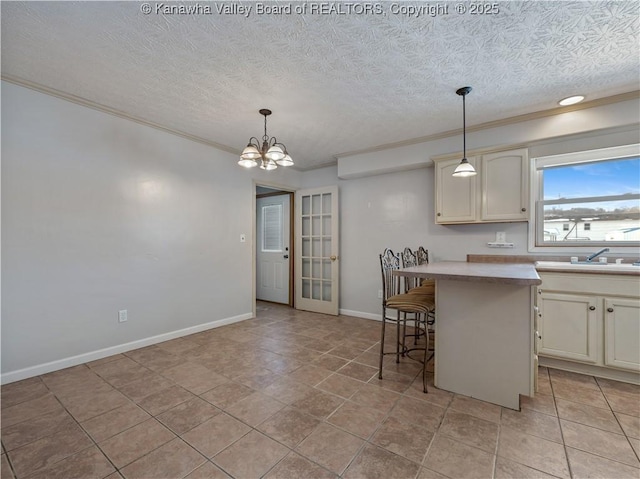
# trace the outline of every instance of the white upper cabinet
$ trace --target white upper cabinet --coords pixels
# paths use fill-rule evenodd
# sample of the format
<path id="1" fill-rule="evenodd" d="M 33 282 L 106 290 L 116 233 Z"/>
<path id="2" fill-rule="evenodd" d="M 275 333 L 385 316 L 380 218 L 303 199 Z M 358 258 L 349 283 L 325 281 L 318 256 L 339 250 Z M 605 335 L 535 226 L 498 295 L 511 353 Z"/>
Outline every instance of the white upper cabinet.
<path id="1" fill-rule="evenodd" d="M 451 175 L 461 160 L 457 159 L 435 160 L 436 222 L 441 224 L 458 223 L 505 222 L 528 221 L 528 149 L 518 149 L 470 157 L 469 161 L 477 171 L 477 175 L 466 178 L 456 178 Z"/>
<path id="2" fill-rule="evenodd" d="M 528 154 L 526 148 L 504 152 L 482 155 L 480 176 L 482 197 L 481 204 L 481 221 L 525 221 L 529 218 L 527 213 L 528 193 Z"/>
<path id="3" fill-rule="evenodd" d="M 453 172 L 460 162 L 460 159 L 437 162 L 435 167 L 436 197 L 436 223 L 463 223 L 474 222 L 477 216 L 476 209 L 476 184 L 475 177 L 457 178 L 452 176 Z M 476 159 L 474 158 L 467 159 L 477 170 Z"/>

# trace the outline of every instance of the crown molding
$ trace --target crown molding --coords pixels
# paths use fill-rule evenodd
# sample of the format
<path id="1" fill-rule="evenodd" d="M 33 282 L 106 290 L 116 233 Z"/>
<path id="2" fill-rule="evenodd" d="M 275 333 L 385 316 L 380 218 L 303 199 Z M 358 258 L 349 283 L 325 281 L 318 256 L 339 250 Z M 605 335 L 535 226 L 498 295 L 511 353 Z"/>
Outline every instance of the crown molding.
<path id="1" fill-rule="evenodd" d="M 483 123 L 466 128 L 467 133 L 505 126 L 513 124 L 557 115 L 570 112 L 602 106 L 640 98 L 640 90 L 638 90 L 611 96 L 597 99 L 573 105 L 534 112 Z M 334 155 L 336 158 L 342 158 L 413 145 L 446 138 L 462 134 L 462 128 L 460 128 L 421 137 L 390 143 L 380 145 L 368 148 L 346 152 Z"/>
<path id="2" fill-rule="evenodd" d="M 89 108 L 118 117 L 171 134 L 193 141 L 239 156 L 241 152 L 237 149 L 181 131 L 164 126 L 157 123 L 134 116 L 122 111 L 114 109 L 102 104 L 74 95 L 70 94 L 33 82 L 26 80 L 7 74 L 2 74 L 0 78 L 5 81 L 74 103 Z"/>
<path id="3" fill-rule="evenodd" d="M 238 149 L 178 130 L 170 128 L 154 122 L 140 118 L 93 101 L 11 75 L 2 73 L 0 79 L 2 80 L 99 111 L 193 141 L 236 155 L 242 153 Z M 637 90 L 608 97 L 601 98 L 573 105 L 534 112 L 466 127 L 467 132 L 473 132 L 556 115 L 615 103 L 640 98 L 640 90 Z M 462 134 L 462 128 L 425 136 L 332 155 L 333 160 L 305 168 L 297 166 L 290 167 L 291 169 L 303 172 L 336 166 L 340 158 L 381 151 L 433 141 Z"/>

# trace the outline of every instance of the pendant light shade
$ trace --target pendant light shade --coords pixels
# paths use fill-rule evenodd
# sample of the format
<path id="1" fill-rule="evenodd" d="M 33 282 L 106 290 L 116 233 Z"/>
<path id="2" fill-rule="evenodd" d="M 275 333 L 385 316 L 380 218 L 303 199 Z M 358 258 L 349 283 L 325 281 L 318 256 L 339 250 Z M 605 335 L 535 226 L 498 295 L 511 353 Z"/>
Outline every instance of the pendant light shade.
<path id="1" fill-rule="evenodd" d="M 280 160 L 276 160 L 276 163 L 281 166 L 290 166 L 294 164 L 294 163 L 291 157 L 287 154 Z"/>
<path id="2" fill-rule="evenodd" d="M 273 113 L 268 109 L 262 109 L 258 112 L 264 116 L 264 132 L 261 145 L 257 138 L 252 137 L 247 145 L 242 152 L 238 164 L 243 167 L 250 168 L 258 166 L 262 169 L 269 171 L 275 169 L 279 166 L 292 166 L 294 163 L 284 144 L 278 142 L 275 137 L 269 137 L 267 134 L 267 117 Z"/>
<path id="3" fill-rule="evenodd" d="M 282 160 L 285 156 L 284 152 L 280 146 L 276 145 L 270 147 L 265 155 L 265 157 L 269 159 L 270 160 L 279 161 L 277 160 Z"/>
<path id="4" fill-rule="evenodd" d="M 249 159 L 253 160 L 257 159 L 261 157 L 261 154 L 259 150 L 254 146 L 250 144 L 242 151 L 241 157 L 244 159 Z"/>
<path id="5" fill-rule="evenodd" d="M 261 157 L 259 150 L 253 145 L 249 144 L 243 151 L 240 158 L 238 162 L 239 165 L 246 168 L 250 168 L 254 167 L 258 165 L 257 159 Z"/>
<path id="6" fill-rule="evenodd" d="M 452 176 L 459 177 L 467 177 L 476 175 L 476 172 L 474 168 L 468 161 L 466 158 L 463 158 L 460 163 L 456 168 Z"/>
<path id="7" fill-rule="evenodd" d="M 456 177 L 468 177 L 476 175 L 476 172 L 473 166 L 469 162 L 466 157 L 466 119 L 465 98 L 467 94 L 469 94 L 472 88 L 468 86 L 466 87 L 462 87 L 455 92 L 462 97 L 463 101 L 463 157 L 460 163 L 454 171 L 453 176 Z"/>
<path id="8" fill-rule="evenodd" d="M 268 160 L 263 160 L 259 168 L 269 171 L 277 168 L 277 167 L 276 163 L 272 160 L 270 159 L 266 159 Z"/>

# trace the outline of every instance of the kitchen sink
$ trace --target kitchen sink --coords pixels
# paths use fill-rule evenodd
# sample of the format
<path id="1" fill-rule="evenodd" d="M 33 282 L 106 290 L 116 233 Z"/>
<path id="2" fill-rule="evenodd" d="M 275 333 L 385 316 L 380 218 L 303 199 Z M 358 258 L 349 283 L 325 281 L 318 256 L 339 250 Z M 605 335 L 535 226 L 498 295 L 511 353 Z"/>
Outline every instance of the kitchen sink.
<path id="1" fill-rule="evenodd" d="M 590 262 L 585 261 L 573 262 L 539 261 L 534 265 L 540 270 L 551 269 L 561 269 L 569 271 L 578 271 L 597 270 L 611 272 L 609 273 L 618 271 L 623 272 L 640 271 L 640 263 L 625 263 L 621 264 L 611 263 L 601 263 L 596 261 Z"/>

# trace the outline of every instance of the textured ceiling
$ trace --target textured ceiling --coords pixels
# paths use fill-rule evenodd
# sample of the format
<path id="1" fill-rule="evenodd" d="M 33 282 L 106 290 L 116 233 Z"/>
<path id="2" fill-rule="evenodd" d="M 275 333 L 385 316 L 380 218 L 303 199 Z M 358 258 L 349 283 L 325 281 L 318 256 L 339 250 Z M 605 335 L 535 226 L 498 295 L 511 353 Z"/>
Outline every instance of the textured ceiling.
<path id="1" fill-rule="evenodd" d="M 30 82 L 105 106 L 131 116 L 223 145 L 234 151 L 240 151 L 250 136 L 262 136 L 263 120 L 256 110 L 267 107 L 273 110 L 268 130 L 287 146 L 298 167 L 307 169 L 334 162 L 336 155 L 461 128 L 461 100 L 454 90 L 469 84 L 474 89 L 467 99 L 467 126 L 557 107 L 557 99 L 579 92 L 591 100 L 640 89 L 640 3 L 636 1 L 572 1 L 498 2 L 494 14 L 470 14 L 474 4 L 465 2 L 467 13 L 456 13 L 456 2 L 399 2 L 361 3 L 281 2 L 262 5 L 291 6 L 291 14 L 259 14 L 257 2 L 182 3 L 200 10 L 197 14 L 163 14 L 155 9 L 180 3 L 150 2 L 152 13 L 145 15 L 139 2 L 9 2 L 1 1 L 2 74 L 8 79 Z M 396 14 L 393 5 L 439 8 L 436 16 Z M 250 15 L 218 13 L 218 8 L 239 6 L 251 7 Z M 381 13 L 359 12 L 368 4 Z M 295 13 L 296 8 L 308 10 L 306 14 Z M 323 13 L 312 9 L 334 8 Z"/>

